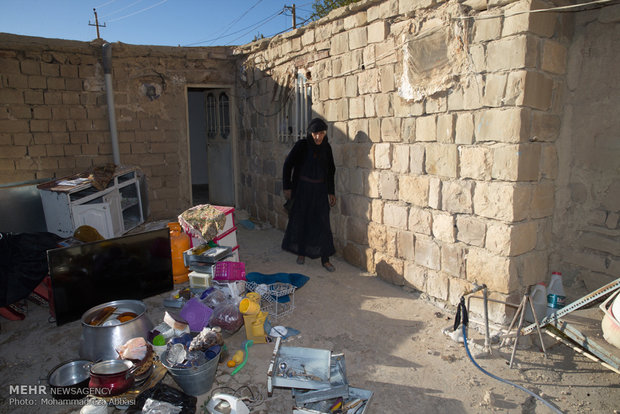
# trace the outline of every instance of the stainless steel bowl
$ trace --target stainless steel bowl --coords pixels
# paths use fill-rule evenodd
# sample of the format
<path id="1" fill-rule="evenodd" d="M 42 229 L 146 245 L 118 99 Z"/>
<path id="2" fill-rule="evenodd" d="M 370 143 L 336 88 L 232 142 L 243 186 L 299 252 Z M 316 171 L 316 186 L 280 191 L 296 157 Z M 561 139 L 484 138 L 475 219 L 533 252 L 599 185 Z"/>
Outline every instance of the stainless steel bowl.
<path id="1" fill-rule="evenodd" d="M 47 380 L 51 393 L 55 398 L 62 399 L 80 399 L 88 395 L 88 387 L 90 376 L 90 369 L 92 365 L 91 361 L 79 359 L 75 359 L 63 362 L 51 370 L 48 375 Z"/>
<path id="2" fill-rule="evenodd" d="M 79 353 L 80 357 L 94 361 L 107 360 L 119 358 L 116 349 L 132 338 L 141 337 L 146 338 L 149 331 L 153 329 L 153 325 L 146 313 L 146 306 L 142 301 L 134 300 L 117 300 L 96 306 L 85 312 L 81 318 L 82 330 Z M 130 320 L 125 322 L 114 324 L 94 326 L 88 323 L 106 307 L 116 307 L 117 313 L 130 312 L 134 313 L 138 316 Z"/>

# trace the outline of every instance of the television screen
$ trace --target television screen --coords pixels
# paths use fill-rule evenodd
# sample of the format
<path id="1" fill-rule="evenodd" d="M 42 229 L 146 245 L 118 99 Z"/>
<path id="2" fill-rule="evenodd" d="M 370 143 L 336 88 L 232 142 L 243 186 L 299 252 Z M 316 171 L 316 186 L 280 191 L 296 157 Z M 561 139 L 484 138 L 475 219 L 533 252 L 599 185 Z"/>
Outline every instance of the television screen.
<path id="1" fill-rule="evenodd" d="M 53 303 L 57 325 L 61 325 L 81 318 L 84 312 L 97 305 L 114 300 L 127 299 L 141 299 L 172 290 L 173 280 L 169 229 L 165 228 L 157 230 L 68 247 L 48 250 L 47 255 L 53 294 Z"/>

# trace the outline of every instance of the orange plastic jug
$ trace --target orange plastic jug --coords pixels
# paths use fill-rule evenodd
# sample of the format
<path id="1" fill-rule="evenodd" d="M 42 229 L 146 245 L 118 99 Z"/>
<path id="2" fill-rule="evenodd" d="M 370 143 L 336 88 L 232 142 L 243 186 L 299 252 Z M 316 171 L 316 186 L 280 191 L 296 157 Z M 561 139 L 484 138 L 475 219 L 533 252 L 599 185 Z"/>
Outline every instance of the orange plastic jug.
<path id="1" fill-rule="evenodd" d="M 189 270 L 185 266 L 182 253 L 190 248 L 190 237 L 185 233 L 183 231 L 179 223 L 175 222 L 171 222 L 167 225 L 170 232 L 171 253 L 173 276 L 173 282 L 176 284 L 187 282 L 189 280 L 188 276 Z"/>

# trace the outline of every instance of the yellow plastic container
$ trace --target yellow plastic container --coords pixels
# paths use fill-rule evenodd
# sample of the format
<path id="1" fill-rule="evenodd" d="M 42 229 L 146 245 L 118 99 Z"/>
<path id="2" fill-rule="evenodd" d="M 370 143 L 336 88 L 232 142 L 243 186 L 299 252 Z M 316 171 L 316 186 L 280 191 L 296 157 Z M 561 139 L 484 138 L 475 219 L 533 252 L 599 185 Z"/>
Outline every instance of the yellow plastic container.
<path id="1" fill-rule="evenodd" d="M 188 277 L 189 269 L 184 265 L 183 252 L 190 248 L 190 237 L 185 233 L 183 231 L 179 223 L 175 222 L 171 222 L 166 226 L 168 226 L 170 233 L 171 257 L 172 261 L 173 279 L 174 283 L 178 284 L 186 282 L 190 279 Z"/>
<path id="2" fill-rule="evenodd" d="M 247 315 L 255 315 L 259 313 L 260 311 L 260 302 L 258 302 L 246 296 L 246 298 L 242 299 L 240 303 L 239 304 L 239 310 L 242 314 Z"/>

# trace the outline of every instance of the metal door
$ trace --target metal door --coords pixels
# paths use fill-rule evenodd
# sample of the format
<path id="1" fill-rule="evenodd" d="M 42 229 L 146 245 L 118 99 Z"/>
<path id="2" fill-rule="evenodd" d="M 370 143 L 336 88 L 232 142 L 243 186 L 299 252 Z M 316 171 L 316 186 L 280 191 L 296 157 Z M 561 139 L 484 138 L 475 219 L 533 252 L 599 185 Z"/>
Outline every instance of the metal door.
<path id="1" fill-rule="evenodd" d="M 232 150 L 232 134 L 230 92 L 225 89 L 207 89 L 205 95 L 207 150 L 207 158 L 209 182 L 209 200 L 212 205 L 234 206 L 234 186 Z"/>

